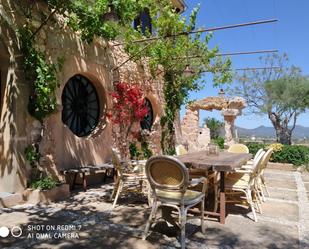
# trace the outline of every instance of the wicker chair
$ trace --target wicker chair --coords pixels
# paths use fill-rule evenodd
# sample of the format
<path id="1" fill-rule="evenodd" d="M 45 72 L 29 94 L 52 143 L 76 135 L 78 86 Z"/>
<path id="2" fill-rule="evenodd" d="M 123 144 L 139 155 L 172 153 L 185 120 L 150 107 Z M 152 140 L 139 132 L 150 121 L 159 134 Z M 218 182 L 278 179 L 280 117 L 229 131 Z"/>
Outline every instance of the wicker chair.
<path id="1" fill-rule="evenodd" d="M 263 161 L 261 170 L 259 176 L 259 181 L 258 183 L 261 188 L 264 199 L 265 202 L 265 198 L 263 192 L 263 188 L 264 188 L 269 198 L 270 196 L 270 194 L 268 190 L 264 176 L 264 172 L 268 164 L 272 154 L 273 154 L 273 149 L 271 148 L 266 152 L 267 154 L 267 156 L 264 161 Z"/>
<path id="2" fill-rule="evenodd" d="M 144 241 L 146 238 L 152 221 L 155 220 L 158 207 L 163 206 L 173 207 L 179 211 L 179 223 L 181 231 L 180 241 L 181 239 L 181 248 L 185 249 L 185 227 L 188 209 L 200 203 L 201 205 L 201 224 L 202 232 L 205 232 L 204 221 L 204 202 L 207 185 L 207 181 L 204 177 L 190 181 L 189 178 L 189 172 L 185 165 L 176 158 L 169 156 L 154 156 L 149 159 L 146 164 L 146 172 L 147 178 L 153 191 L 153 195 L 154 199 L 150 216 L 147 222 L 143 237 Z M 193 186 L 198 184 L 204 182 L 202 192 L 188 190 L 188 186 Z"/>
<path id="3" fill-rule="evenodd" d="M 261 171 L 262 164 L 262 160 L 265 153 L 263 152 L 258 155 L 258 156 L 254 162 L 251 170 L 243 170 L 242 172 L 238 172 L 230 174 L 226 177 L 225 182 L 225 186 L 226 194 L 229 195 L 237 193 L 244 193 L 246 197 L 246 199 L 252 211 L 254 217 L 254 221 L 257 222 L 257 219 L 254 204 L 256 204 L 256 206 L 259 212 L 261 212 L 261 210 L 258 202 L 252 198 L 252 193 L 256 193 L 256 182 L 259 176 L 259 172 Z"/>
<path id="4" fill-rule="evenodd" d="M 265 153 L 262 159 L 261 165 L 259 170 L 257 179 L 256 184 L 256 188 L 258 192 L 259 195 L 261 195 L 264 202 L 266 201 L 264 191 L 264 188 L 269 198 L 270 196 L 270 194 L 268 190 L 264 176 L 264 172 L 273 153 L 273 149 L 271 148 L 265 152 Z M 252 163 L 251 165 L 250 163 L 243 166 L 243 169 L 248 170 L 252 170 Z M 258 150 L 257 155 L 259 152 Z"/>
<path id="5" fill-rule="evenodd" d="M 258 150 L 255 155 L 253 159 L 249 160 L 246 164 L 246 165 L 243 166 L 243 168 L 248 167 L 252 167 L 252 165 L 254 161 L 255 160 L 256 160 L 259 154 L 265 151 L 261 148 L 261 149 Z"/>
<path id="6" fill-rule="evenodd" d="M 176 155 L 180 156 L 178 155 L 184 155 L 188 153 L 187 149 L 182 145 L 180 144 L 181 145 L 177 145 L 175 149 L 176 149 Z"/>
<path id="7" fill-rule="evenodd" d="M 126 184 L 130 186 L 132 185 L 136 185 L 140 187 L 141 190 L 143 181 L 147 180 L 145 174 L 139 171 L 131 173 L 125 173 L 122 165 L 119 158 L 118 153 L 115 149 L 112 149 L 112 162 L 117 173 L 115 180 L 114 188 L 110 200 L 114 199 L 113 205 L 112 206 L 112 210 L 113 210 L 117 203 L 120 194 Z"/>
<path id="8" fill-rule="evenodd" d="M 249 153 L 249 150 L 247 146 L 243 144 L 233 144 L 229 147 L 228 152 L 235 153 Z"/>

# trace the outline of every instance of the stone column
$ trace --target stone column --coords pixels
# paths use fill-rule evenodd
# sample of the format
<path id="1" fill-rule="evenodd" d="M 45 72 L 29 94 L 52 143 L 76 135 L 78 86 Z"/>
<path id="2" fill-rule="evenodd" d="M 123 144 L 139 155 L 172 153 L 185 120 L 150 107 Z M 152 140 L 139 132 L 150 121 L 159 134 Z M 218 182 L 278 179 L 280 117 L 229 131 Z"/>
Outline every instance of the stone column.
<path id="1" fill-rule="evenodd" d="M 182 135 L 183 140 L 187 142 L 189 151 L 193 151 L 196 150 L 197 146 L 197 142 L 199 131 L 199 111 L 200 110 L 196 109 L 187 108 L 186 113 L 181 123 Z"/>
<path id="2" fill-rule="evenodd" d="M 241 112 L 237 109 L 223 109 L 222 112 L 223 117 L 224 115 L 225 127 L 225 139 L 226 139 L 225 143 L 228 145 L 234 144 L 235 142 L 234 138 L 235 130 L 234 123 L 236 118 L 240 113 Z"/>

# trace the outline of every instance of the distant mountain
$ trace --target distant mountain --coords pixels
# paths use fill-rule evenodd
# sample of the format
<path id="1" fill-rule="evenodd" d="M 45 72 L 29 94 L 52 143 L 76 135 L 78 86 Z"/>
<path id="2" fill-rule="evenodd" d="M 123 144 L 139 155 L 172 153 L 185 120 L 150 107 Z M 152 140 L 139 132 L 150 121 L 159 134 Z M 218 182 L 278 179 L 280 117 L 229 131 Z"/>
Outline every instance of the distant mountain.
<path id="1" fill-rule="evenodd" d="M 238 134 L 239 137 L 252 137 L 250 136 L 269 138 L 275 138 L 275 130 L 273 127 L 259 126 L 259 127 L 252 129 L 248 129 L 240 127 L 236 127 Z M 292 135 L 294 139 L 304 138 L 305 137 L 309 138 L 309 127 L 305 127 L 303 126 L 297 125 L 294 130 Z"/>

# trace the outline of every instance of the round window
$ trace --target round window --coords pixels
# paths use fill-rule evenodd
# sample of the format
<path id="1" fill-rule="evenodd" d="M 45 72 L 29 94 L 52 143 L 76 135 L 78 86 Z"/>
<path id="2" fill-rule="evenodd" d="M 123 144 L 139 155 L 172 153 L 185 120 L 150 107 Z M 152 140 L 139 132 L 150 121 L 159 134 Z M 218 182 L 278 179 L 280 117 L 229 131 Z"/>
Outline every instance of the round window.
<path id="1" fill-rule="evenodd" d="M 153 124 L 153 109 L 150 101 L 146 98 L 145 100 L 145 104 L 148 110 L 147 114 L 144 118 L 140 123 L 142 129 L 146 129 L 150 131 Z"/>
<path id="2" fill-rule="evenodd" d="M 76 135 L 80 137 L 86 136 L 90 134 L 95 128 L 98 124 L 100 112 L 100 105 L 98 95 L 96 90 L 92 83 L 88 79 L 81 75 L 75 75 L 67 82 L 63 90 L 62 97 L 62 106 L 63 104 L 62 119 L 63 123 L 68 126 L 71 131 Z"/>

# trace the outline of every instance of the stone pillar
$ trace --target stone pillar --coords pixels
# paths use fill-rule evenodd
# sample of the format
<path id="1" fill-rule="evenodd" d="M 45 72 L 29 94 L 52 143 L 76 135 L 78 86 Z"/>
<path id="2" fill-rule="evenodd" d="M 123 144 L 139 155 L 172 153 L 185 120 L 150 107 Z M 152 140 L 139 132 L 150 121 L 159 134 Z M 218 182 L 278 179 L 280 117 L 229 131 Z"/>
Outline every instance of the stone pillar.
<path id="1" fill-rule="evenodd" d="M 241 112 L 237 109 L 223 109 L 222 112 L 223 117 L 224 115 L 225 129 L 225 143 L 228 145 L 234 144 L 235 142 L 234 138 L 235 130 L 234 123 L 236 118 L 240 113 Z"/>
<path id="2" fill-rule="evenodd" d="M 224 116 L 225 128 L 225 139 L 226 139 L 225 143 L 228 145 L 234 144 L 235 143 L 234 136 L 234 122 L 236 118 L 236 116 Z"/>
<path id="3" fill-rule="evenodd" d="M 181 124 L 182 134 L 183 140 L 187 142 L 189 151 L 193 151 L 197 149 L 197 142 L 199 131 L 199 111 L 198 109 L 194 109 L 188 108 L 184 117 Z"/>

